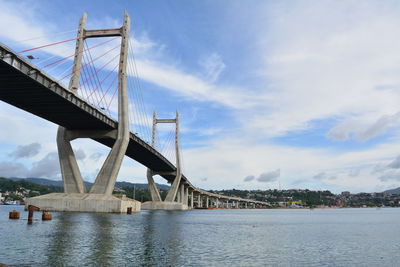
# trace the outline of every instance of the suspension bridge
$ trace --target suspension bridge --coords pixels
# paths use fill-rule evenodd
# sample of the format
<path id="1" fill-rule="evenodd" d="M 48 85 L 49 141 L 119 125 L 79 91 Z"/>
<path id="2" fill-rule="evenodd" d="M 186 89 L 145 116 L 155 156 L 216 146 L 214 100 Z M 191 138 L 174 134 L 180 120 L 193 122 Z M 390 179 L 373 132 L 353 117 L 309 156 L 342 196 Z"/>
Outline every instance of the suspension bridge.
<path id="1" fill-rule="evenodd" d="M 82 15 L 76 36 L 65 38 L 70 33 L 76 34 L 76 30 L 56 34 L 51 38 L 61 38 L 44 44 L 43 40 L 48 41 L 48 36 L 28 39 L 20 41 L 18 47 L 26 46 L 17 52 L 1 43 L 0 48 L 0 100 L 59 125 L 57 133 L 57 144 L 62 176 L 64 184 L 64 192 L 45 195 L 29 199 L 27 204 L 33 204 L 43 209 L 65 211 L 122 212 L 129 210 L 151 209 L 182 210 L 193 208 L 260 208 L 270 206 L 265 202 L 214 194 L 200 189 L 193 185 L 183 173 L 179 133 L 179 113 L 173 118 L 158 118 L 154 111 L 152 120 L 146 110 L 140 80 L 134 53 L 135 40 L 130 37 L 130 17 L 125 13 L 123 26 L 118 28 L 86 30 L 87 14 Z M 119 170 L 125 155 L 147 167 L 147 178 L 152 201 L 141 203 L 128 198 L 118 198 L 112 195 Z M 90 138 L 106 146 L 111 149 L 91 188 L 86 190 L 82 176 L 70 141 L 78 138 Z M 166 197 L 162 199 L 153 177 L 160 174 L 171 185 Z M 170 131 L 157 131 L 158 124 L 172 124 Z"/>

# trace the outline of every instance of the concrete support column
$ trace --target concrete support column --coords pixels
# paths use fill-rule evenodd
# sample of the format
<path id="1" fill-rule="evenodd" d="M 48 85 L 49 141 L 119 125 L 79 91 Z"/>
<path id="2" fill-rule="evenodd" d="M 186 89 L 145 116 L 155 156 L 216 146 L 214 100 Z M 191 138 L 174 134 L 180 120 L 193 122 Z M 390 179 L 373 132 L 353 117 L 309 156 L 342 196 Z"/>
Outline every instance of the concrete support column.
<path id="1" fill-rule="evenodd" d="M 206 208 L 209 208 L 209 198 L 207 195 L 206 200 Z"/>
<path id="2" fill-rule="evenodd" d="M 60 126 L 57 132 L 57 145 L 59 158 L 62 177 L 64 185 L 64 193 L 85 193 L 85 188 L 79 167 L 73 150 L 69 140 L 66 139 L 67 131 L 65 128 Z"/>
<path id="3" fill-rule="evenodd" d="M 198 196 L 198 202 L 197 207 L 200 207 L 201 209 L 202 205 L 202 201 L 200 193 Z"/>
<path id="4" fill-rule="evenodd" d="M 180 113 L 176 112 L 175 125 L 176 123 L 175 136 L 175 144 L 176 164 L 176 176 L 171 186 L 165 199 L 165 201 L 173 201 L 178 190 L 182 175 L 181 171 L 180 150 L 180 145 L 179 124 L 179 114 Z"/>
<path id="5" fill-rule="evenodd" d="M 161 198 L 160 194 L 156 185 L 153 178 L 153 174 L 151 170 L 149 168 L 147 171 L 147 177 L 149 190 L 151 195 L 152 201 L 162 201 Z"/>
<path id="6" fill-rule="evenodd" d="M 149 190 L 151 194 L 152 201 L 162 201 L 160 195 L 159 191 L 154 181 L 153 177 L 153 173 L 151 169 L 147 169 L 147 178 L 148 182 Z M 156 119 L 156 112 L 153 112 L 153 116 L 152 133 L 152 147 L 155 148 L 156 146 L 156 124 L 157 126 Z"/>
<path id="7" fill-rule="evenodd" d="M 190 204 L 191 204 L 190 206 L 193 210 L 194 206 L 194 194 L 192 190 L 191 195 L 191 200 Z"/>
<path id="8" fill-rule="evenodd" d="M 247 202 L 245 202 L 245 209 L 247 209 Z"/>
<path id="9" fill-rule="evenodd" d="M 127 90 L 126 69 L 128 57 L 128 49 L 130 25 L 130 19 L 127 13 L 125 11 L 124 24 L 122 28 L 122 36 L 119 66 L 118 85 L 118 131 L 117 138 L 95 181 L 89 193 L 111 195 L 113 191 L 118 174 L 124 157 L 129 143 L 130 134 L 129 125 L 128 97 Z"/>
<path id="10" fill-rule="evenodd" d="M 180 187 L 180 197 L 181 195 L 180 203 L 183 203 L 184 205 L 185 201 L 185 191 L 184 184 L 181 184 Z"/>
<path id="11" fill-rule="evenodd" d="M 189 189 L 190 188 L 186 187 L 184 193 L 184 204 L 186 205 L 190 204 L 188 203 L 189 191 L 188 193 Z"/>
<path id="12" fill-rule="evenodd" d="M 219 207 L 219 201 L 217 197 L 215 200 L 216 209 L 217 208 Z"/>
<path id="13" fill-rule="evenodd" d="M 179 190 L 176 195 L 176 201 L 179 203 L 181 203 L 181 194 Z"/>
<path id="14" fill-rule="evenodd" d="M 66 139 L 66 134 L 67 130 L 63 127 L 59 126 L 57 133 L 57 143 L 59 159 L 60 163 L 61 173 L 64 185 L 64 193 L 85 193 L 86 191 L 84 186 L 83 181 L 77 162 L 76 158 L 69 140 Z M 82 57 L 82 52 L 84 48 L 84 38 L 83 38 L 86 26 L 87 16 L 85 12 L 81 18 L 79 24 L 76 43 L 74 61 L 72 72 L 73 73 L 70 80 L 68 88 L 76 95 L 80 78 L 80 72 Z"/>

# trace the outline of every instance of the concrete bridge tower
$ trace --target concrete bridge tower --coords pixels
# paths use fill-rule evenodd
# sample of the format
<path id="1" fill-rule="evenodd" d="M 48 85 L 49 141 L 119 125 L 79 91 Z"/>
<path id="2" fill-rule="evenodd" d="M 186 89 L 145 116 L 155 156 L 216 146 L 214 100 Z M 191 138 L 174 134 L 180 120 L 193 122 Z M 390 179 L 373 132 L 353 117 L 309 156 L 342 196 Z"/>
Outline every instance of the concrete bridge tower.
<path id="1" fill-rule="evenodd" d="M 117 130 L 105 131 L 71 129 L 67 129 L 60 126 L 57 133 L 57 143 L 62 177 L 64 184 L 64 194 L 51 194 L 29 199 L 29 203 L 47 210 L 72 211 L 117 212 L 126 212 L 129 207 L 134 211 L 140 211 L 140 202 L 125 198 L 121 199 L 112 196 L 112 194 L 119 171 L 128 146 L 130 137 L 126 69 L 128 57 L 128 50 L 130 26 L 130 19 L 126 11 L 122 28 L 112 29 L 86 30 L 86 26 L 87 16 L 85 12 L 80 20 L 76 43 L 73 69 L 73 73 L 69 85 L 69 89 L 73 94 L 77 93 L 80 77 L 80 72 L 82 65 L 82 58 L 84 46 L 84 40 L 90 38 L 108 37 L 117 36 L 121 37 L 121 46 L 118 75 L 118 126 Z M 111 138 L 116 140 L 100 171 L 97 176 L 92 188 L 87 193 L 77 162 L 75 155 L 70 142 L 77 138 Z"/>
<path id="2" fill-rule="evenodd" d="M 179 118 L 179 114 L 177 111 L 175 119 L 157 119 L 157 115 L 155 111 L 153 114 L 152 143 L 152 146 L 155 147 L 156 141 L 156 130 L 157 124 L 162 123 L 174 123 L 176 127 L 175 128 L 175 144 L 176 166 L 176 171 L 169 173 L 165 173 L 155 172 L 149 169 L 147 171 L 147 177 L 149 188 L 151 195 L 152 201 L 146 202 L 142 204 L 142 209 L 146 209 L 155 210 L 159 209 L 164 210 L 184 210 L 188 209 L 188 188 L 182 181 L 182 174 L 180 152 Z M 153 176 L 156 175 L 168 175 L 175 176 L 174 182 L 173 181 L 165 199 L 166 200 L 162 200 L 158 189 L 154 181 Z"/>

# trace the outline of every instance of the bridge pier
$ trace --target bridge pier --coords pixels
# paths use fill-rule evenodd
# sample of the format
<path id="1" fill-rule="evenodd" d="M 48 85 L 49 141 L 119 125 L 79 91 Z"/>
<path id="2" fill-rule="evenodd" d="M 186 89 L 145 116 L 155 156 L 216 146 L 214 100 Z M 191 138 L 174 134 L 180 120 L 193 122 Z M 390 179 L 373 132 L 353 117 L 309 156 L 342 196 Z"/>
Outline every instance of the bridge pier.
<path id="1" fill-rule="evenodd" d="M 193 191 L 191 191 L 191 195 L 190 200 L 191 198 L 190 207 L 192 210 L 194 207 L 194 195 Z"/>
<path id="2" fill-rule="evenodd" d="M 181 203 L 181 194 L 179 190 L 177 193 L 176 202 Z"/>
<path id="3" fill-rule="evenodd" d="M 157 119 L 156 111 L 153 114 L 152 142 L 152 146 L 155 147 L 156 141 L 156 127 L 158 123 L 175 123 L 176 128 L 175 131 L 175 142 L 176 164 L 176 171 L 168 173 L 163 173 L 152 170 L 148 170 L 149 175 L 148 176 L 149 186 L 150 190 L 155 191 L 151 193 L 152 201 L 149 201 L 142 203 L 142 209 L 147 210 L 188 210 L 188 187 L 185 191 L 185 184 L 181 180 L 182 176 L 181 167 L 180 153 L 179 130 L 179 114 L 177 111 L 175 119 Z M 153 174 L 158 174 L 175 175 L 175 179 L 172 183 L 170 188 L 164 201 L 159 196 L 159 192 L 156 186 L 152 177 Z"/>
<path id="4" fill-rule="evenodd" d="M 186 200 L 185 202 L 186 197 L 185 194 L 185 189 L 184 184 L 181 184 L 180 187 L 180 191 L 181 201 L 179 201 L 183 204 L 185 204 Z"/>

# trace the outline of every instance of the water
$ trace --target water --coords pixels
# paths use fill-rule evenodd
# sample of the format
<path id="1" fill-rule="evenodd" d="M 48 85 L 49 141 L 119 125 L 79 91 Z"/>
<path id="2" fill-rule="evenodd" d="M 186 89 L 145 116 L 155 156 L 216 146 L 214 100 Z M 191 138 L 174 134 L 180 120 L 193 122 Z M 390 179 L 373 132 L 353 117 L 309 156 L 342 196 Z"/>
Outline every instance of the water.
<path id="1" fill-rule="evenodd" d="M 35 220 L 32 225 L 27 225 L 27 214 L 20 206 L 0 206 L 0 263 L 9 265 L 44 266 L 400 266 L 400 209 L 341 209 L 311 210 L 196 210 L 183 212 L 151 211 L 143 211 L 139 214 L 131 215 L 79 213 L 53 213 L 53 221 L 41 221 L 41 213 L 35 213 Z M 21 211 L 21 220 L 8 220 L 8 212 L 15 208 Z"/>

